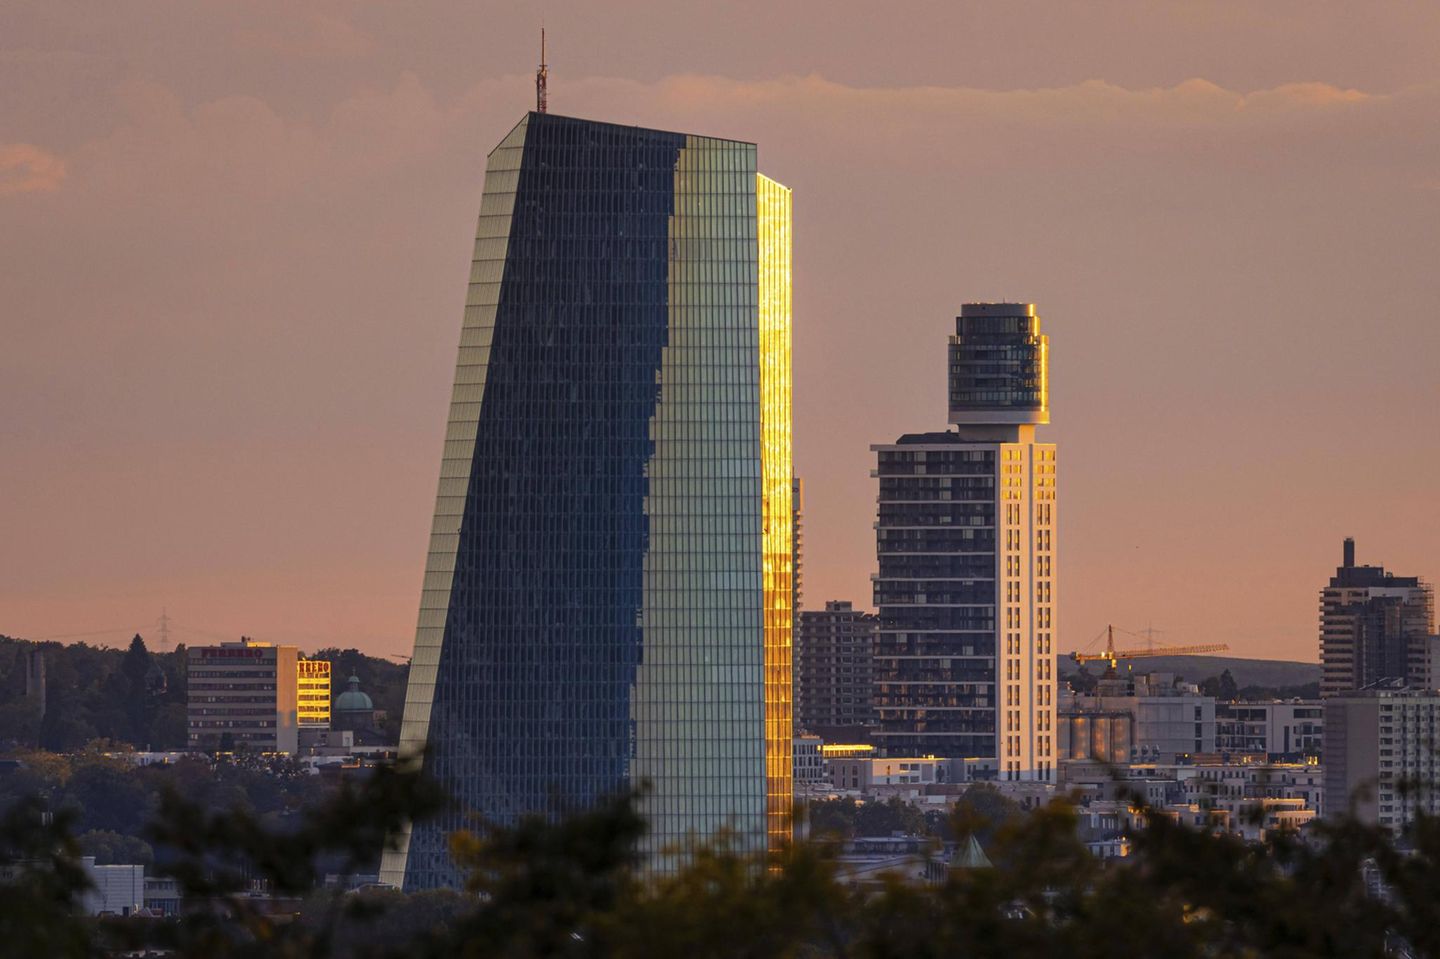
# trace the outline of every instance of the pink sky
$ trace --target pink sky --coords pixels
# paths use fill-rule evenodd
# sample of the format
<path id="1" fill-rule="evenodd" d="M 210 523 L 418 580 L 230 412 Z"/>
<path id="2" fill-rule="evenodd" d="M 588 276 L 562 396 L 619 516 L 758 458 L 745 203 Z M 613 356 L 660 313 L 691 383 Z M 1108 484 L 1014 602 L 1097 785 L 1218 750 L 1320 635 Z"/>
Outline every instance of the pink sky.
<path id="1" fill-rule="evenodd" d="M 1440 6 L 1409 3 L 690 3 L 547 3 L 553 112 L 758 141 L 763 170 L 795 189 L 795 455 L 807 485 L 806 601 L 869 600 L 874 510 L 870 444 L 944 425 L 944 344 L 963 301 L 1034 300 L 1052 339 L 1053 428 L 1061 453 L 1061 649 L 1086 644 L 1109 622 L 1177 643 L 1228 642 L 1236 655 L 1316 659 L 1317 590 L 1339 560 L 1341 537 L 1357 536 L 1360 560 L 1440 579 L 1440 324 Z M 0 445 L 0 634 L 119 643 L 169 609 L 181 642 L 230 636 L 409 653 L 486 152 L 532 104 L 538 5 L 140 0 L 119 4 L 18 0 L 0 12 Z"/>

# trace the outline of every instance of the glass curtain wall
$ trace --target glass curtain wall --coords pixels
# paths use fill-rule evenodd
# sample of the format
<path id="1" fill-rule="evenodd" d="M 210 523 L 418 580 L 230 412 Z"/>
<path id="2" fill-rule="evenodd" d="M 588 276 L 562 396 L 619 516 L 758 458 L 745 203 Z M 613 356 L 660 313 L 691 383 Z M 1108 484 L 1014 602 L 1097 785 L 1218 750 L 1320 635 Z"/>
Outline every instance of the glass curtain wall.
<path id="1" fill-rule="evenodd" d="M 532 811 L 554 816 L 643 782 L 652 830 L 643 850 L 652 869 L 665 871 L 688 844 L 726 826 L 761 849 L 783 831 L 774 811 L 789 812 L 790 474 L 788 191 L 777 185 L 767 207 L 752 145 L 531 113 L 490 156 L 401 743 L 458 799 L 451 813 L 416 826 L 382 865 L 382 879 L 413 889 L 458 885 L 445 836 L 482 818 L 503 824 Z"/>

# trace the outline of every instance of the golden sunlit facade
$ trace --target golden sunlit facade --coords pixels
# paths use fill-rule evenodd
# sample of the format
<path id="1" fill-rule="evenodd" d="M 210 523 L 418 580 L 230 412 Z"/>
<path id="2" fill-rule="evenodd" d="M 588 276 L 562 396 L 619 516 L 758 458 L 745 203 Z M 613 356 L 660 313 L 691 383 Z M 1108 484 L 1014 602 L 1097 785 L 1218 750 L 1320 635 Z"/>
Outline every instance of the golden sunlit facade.
<path id="1" fill-rule="evenodd" d="M 1049 422 L 1048 346 L 1035 305 L 1026 303 L 965 303 L 950 342 L 948 370 L 950 431 L 902 435 L 895 443 L 875 446 L 878 479 L 876 604 L 880 619 L 874 654 L 874 703 L 879 724 L 875 742 L 887 757 L 937 755 L 974 758 L 990 766 L 1000 780 L 1054 782 L 1057 771 L 1055 651 L 1058 647 L 1058 574 L 1057 451 L 1054 444 L 1035 442 L 1035 429 Z"/>
<path id="2" fill-rule="evenodd" d="M 834 758 L 849 758 L 869 756 L 876 752 L 874 745 L 864 744 L 841 744 L 823 743 L 820 748 L 822 757 L 827 759 Z"/>
<path id="3" fill-rule="evenodd" d="M 297 708 L 298 724 L 303 727 L 329 727 L 331 718 L 331 663 L 324 660 L 308 660 L 302 659 L 297 661 Z"/>
<path id="4" fill-rule="evenodd" d="M 791 190 L 760 174 L 757 178 L 760 362 L 760 395 L 763 504 L 764 651 L 767 832 L 772 850 L 790 838 L 793 789 L 793 716 L 792 671 L 794 578 L 791 320 Z"/>

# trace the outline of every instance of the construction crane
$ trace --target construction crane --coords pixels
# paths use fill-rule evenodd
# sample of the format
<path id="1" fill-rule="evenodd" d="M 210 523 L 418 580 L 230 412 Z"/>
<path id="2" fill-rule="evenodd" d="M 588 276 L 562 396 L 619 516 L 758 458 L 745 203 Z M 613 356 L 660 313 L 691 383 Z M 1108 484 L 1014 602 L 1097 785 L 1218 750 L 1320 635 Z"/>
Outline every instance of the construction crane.
<path id="1" fill-rule="evenodd" d="M 1156 646 L 1140 649 L 1117 650 L 1114 645 L 1114 628 L 1111 624 L 1107 629 L 1107 642 L 1104 652 L 1090 654 L 1076 651 L 1070 654 L 1070 658 L 1078 664 L 1102 661 L 1106 661 L 1111 669 L 1117 668 L 1118 660 L 1171 655 L 1195 655 L 1227 651 L 1229 647 L 1225 643 L 1182 646 Z"/>

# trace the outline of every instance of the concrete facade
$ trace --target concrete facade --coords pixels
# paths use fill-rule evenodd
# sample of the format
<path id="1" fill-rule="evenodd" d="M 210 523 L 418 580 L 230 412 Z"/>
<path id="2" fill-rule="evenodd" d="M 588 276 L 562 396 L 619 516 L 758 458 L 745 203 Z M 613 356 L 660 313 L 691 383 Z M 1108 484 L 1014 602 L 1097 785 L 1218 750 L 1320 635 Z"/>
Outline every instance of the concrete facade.
<path id="1" fill-rule="evenodd" d="M 1096 695 L 1080 695 L 1066 690 L 1060 694 L 1056 725 L 1060 757 L 1069 760 L 1092 760 L 1111 763 L 1173 762 L 1178 759 L 1216 751 L 1216 704 L 1213 697 L 1200 695 L 1194 686 L 1176 686 L 1170 674 L 1152 674 L 1140 677 L 1103 681 Z"/>
<path id="2" fill-rule="evenodd" d="M 294 646 L 276 646 L 243 638 L 239 642 L 210 647 L 190 647 L 187 651 L 187 706 L 188 740 L 191 749 L 246 749 L 257 752 L 296 753 L 299 723 L 297 663 L 300 657 Z"/>
<path id="3" fill-rule="evenodd" d="M 1440 816 L 1440 762 L 1436 751 L 1440 726 L 1440 694 L 1407 690 L 1398 686 L 1391 689 L 1370 689 L 1325 700 L 1325 806 L 1328 815 L 1338 815 L 1350 808 L 1363 821 L 1399 831 L 1413 821 L 1418 811 Z"/>
<path id="4" fill-rule="evenodd" d="M 1324 723 L 1322 701 L 1216 703 L 1216 750 L 1223 754 L 1262 754 L 1268 759 L 1297 759 L 1322 755 Z"/>

